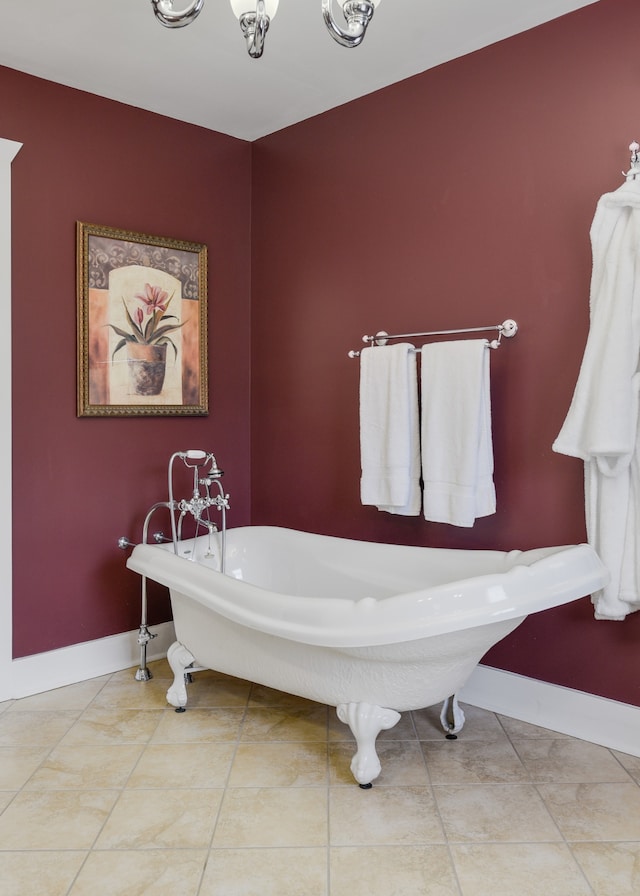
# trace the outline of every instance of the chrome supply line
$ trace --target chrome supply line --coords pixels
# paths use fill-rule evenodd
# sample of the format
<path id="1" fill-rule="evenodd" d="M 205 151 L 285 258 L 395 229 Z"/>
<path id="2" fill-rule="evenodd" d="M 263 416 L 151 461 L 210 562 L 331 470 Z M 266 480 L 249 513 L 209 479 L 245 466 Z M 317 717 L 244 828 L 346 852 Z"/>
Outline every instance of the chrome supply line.
<path id="1" fill-rule="evenodd" d="M 507 319 L 502 324 L 479 327 L 442 330 L 411 333 L 390 334 L 385 331 L 380 331 L 374 336 L 365 335 L 361 338 L 363 342 L 378 346 L 385 346 L 390 339 L 410 339 L 422 337 L 443 336 L 484 332 L 494 330 L 498 332 L 498 338 L 487 342 L 487 347 L 494 349 L 499 347 L 502 337 L 511 338 L 517 334 L 518 326 L 513 319 Z M 351 358 L 356 358 L 360 356 L 360 351 L 350 350 L 347 356 Z M 415 348 L 415 352 L 420 352 L 420 348 Z"/>

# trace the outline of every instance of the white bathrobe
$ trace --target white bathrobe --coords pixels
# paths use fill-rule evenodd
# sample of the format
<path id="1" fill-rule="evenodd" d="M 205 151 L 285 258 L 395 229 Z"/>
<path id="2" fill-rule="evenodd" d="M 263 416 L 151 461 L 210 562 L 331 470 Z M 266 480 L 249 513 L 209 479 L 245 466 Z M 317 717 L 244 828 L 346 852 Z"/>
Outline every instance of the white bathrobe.
<path id="1" fill-rule="evenodd" d="M 593 260 L 590 300 L 590 330 L 578 379 L 568 415 L 553 446 L 554 451 L 583 459 L 585 466 L 585 514 L 589 541 L 610 571 L 610 584 L 592 596 L 596 618 L 620 620 L 640 607 L 640 569 L 638 563 L 638 540 L 640 536 L 640 445 L 638 427 L 640 336 L 640 179 L 626 181 L 619 189 L 600 198 L 590 232 Z"/>

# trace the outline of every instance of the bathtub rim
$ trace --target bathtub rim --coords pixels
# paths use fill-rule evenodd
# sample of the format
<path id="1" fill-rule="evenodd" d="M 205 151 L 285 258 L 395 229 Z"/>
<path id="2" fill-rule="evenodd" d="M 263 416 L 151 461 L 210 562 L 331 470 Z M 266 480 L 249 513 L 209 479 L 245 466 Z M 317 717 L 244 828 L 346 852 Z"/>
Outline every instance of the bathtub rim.
<path id="1" fill-rule="evenodd" d="M 329 647 L 364 647 L 412 641 L 528 615 L 586 597 L 606 583 L 608 573 L 591 547 L 585 544 L 538 549 L 519 553 L 520 561 L 532 555 L 546 554 L 530 563 L 517 562 L 507 571 L 498 574 L 502 587 L 500 595 L 495 589 L 496 574 L 467 577 L 454 582 L 383 598 L 349 599 L 278 593 L 225 575 L 180 556 L 162 546 L 141 544 L 135 547 L 127 563 L 130 569 L 202 604 L 226 618 L 252 629 L 306 644 Z M 461 612 L 435 613 L 438 604 L 453 605 L 463 586 L 466 593 L 483 599 Z M 322 536 L 279 527 L 238 527 L 237 531 L 244 529 L 276 530 L 294 536 L 300 534 L 314 538 L 334 540 L 335 536 Z M 449 550 L 425 547 L 413 550 L 428 551 Z M 493 586 L 492 599 L 487 598 L 487 590 Z M 271 597 L 267 608 L 265 602 L 267 594 Z M 514 552 L 494 552 L 505 556 Z M 350 539 L 337 539 L 341 542 L 355 541 Z"/>

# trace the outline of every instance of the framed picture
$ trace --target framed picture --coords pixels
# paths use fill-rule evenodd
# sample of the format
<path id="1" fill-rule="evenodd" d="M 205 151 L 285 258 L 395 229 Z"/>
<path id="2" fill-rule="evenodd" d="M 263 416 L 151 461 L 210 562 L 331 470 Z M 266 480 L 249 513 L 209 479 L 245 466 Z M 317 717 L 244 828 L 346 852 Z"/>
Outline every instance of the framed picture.
<path id="1" fill-rule="evenodd" d="M 207 328 L 207 250 L 205 245 L 136 233 L 77 221 L 78 416 L 206 415 L 208 411 Z"/>

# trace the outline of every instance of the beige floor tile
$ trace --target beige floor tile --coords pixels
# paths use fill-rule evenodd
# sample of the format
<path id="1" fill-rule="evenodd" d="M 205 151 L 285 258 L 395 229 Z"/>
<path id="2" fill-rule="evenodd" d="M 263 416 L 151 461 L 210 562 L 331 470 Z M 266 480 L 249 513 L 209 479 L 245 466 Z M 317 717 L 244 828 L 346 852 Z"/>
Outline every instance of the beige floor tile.
<path id="1" fill-rule="evenodd" d="M 640 759 L 464 704 L 467 721 L 456 741 L 446 741 L 439 719 L 441 705 L 403 715 L 397 726 L 378 735 L 376 747 L 383 769 L 371 790 L 358 789 L 348 768 L 357 746 L 349 728 L 338 721 L 335 709 L 210 670 L 193 674 L 187 711 L 179 714 L 166 705 L 166 691 L 174 678 L 165 660 L 149 663 L 153 679 L 137 683 L 132 669 L 51 692 L 0 704 L 0 895 L 15 896 L 267 896 L 533 896 L 636 896 L 640 891 Z"/>
<path id="2" fill-rule="evenodd" d="M 70 896 L 166 896 L 196 896 L 207 857 L 207 850 L 177 850 L 165 849 L 127 851 L 112 850 L 92 852 L 87 860 L 70 892 Z"/>
<path id="3" fill-rule="evenodd" d="M 76 790 L 118 789 L 123 787 L 142 752 L 143 747 L 139 745 L 119 745 L 104 745 L 85 746 L 61 746 L 54 749 L 25 786 L 29 790 L 69 789 Z"/>
<path id="4" fill-rule="evenodd" d="M 254 683 L 252 686 L 249 701 L 249 706 L 254 707 L 265 707 L 270 706 L 313 709 L 322 706 L 316 702 L 300 696 L 292 694 L 268 687 L 264 685 Z"/>
<path id="5" fill-rule="evenodd" d="M 0 747 L 0 790 L 20 790 L 50 753 L 50 747 L 32 747 L 18 746 L 16 747 Z"/>
<path id="6" fill-rule="evenodd" d="M 174 676 L 168 661 L 165 657 L 157 660 L 150 660 L 147 665 L 149 671 L 153 678 L 159 678 L 172 679 Z M 134 667 L 131 672 L 135 675 L 138 668 Z"/>
<path id="7" fill-rule="evenodd" d="M 91 847 L 107 818 L 118 796 L 116 791 L 95 791 L 60 791 L 38 792 L 23 791 L 18 793 L 0 817 L 0 843 L 3 849 L 14 850 L 24 849 L 37 850 L 87 849 Z"/>
<path id="8" fill-rule="evenodd" d="M 62 852 L 45 851 L 41 852 L 20 851 L 16 852 L 0 852 L 0 892 L 6 896 L 67 896 L 70 886 L 87 855 L 85 851 L 66 850 Z"/>
<path id="9" fill-rule="evenodd" d="M 425 762 L 419 744 L 413 741 L 396 741 L 377 739 L 376 751 L 381 764 L 381 773 L 374 783 L 378 785 L 393 786 L 421 785 L 425 786 L 429 784 L 429 778 Z M 340 742 L 330 744 L 330 772 L 332 785 L 341 784 L 353 786 L 355 782 L 350 766 L 356 751 L 355 742 L 345 743 Z"/>
<path id="10" fill-rule="evenodd" d="M 169 680 L 174 678 L 172 670 L 166 658 L 148 662 L 147 667 L 153 679 L 162 678 Z M 135 675 L 139 667 L 136 666 L 111 674 L 111 681 L 124 681 L 135 680 Z"/>
<path id="11" fill-rule="evenodd" d="M 197 673 L 192 683 L 187 686 L 188 708 L 206 708 L 245 707 L 248 702 L 252 685 L 248 682 L 216 673 Z"/>
<path id="12" fill-rule="evenodd" d="M 226 784 L 235 749 L 234 743 L 194 743 L 192 744 L 151 744 L 145 747 L 140 759 L 127 783 L 128 788 L 202 788 L 222 787 Z"/>
<path id="13" fill-rule="evenodd" d="M 327 884 L 327 859 L 326 848 L 283 848 L 275 849 L 263 848 L 259 849 L 213 849 L 210 853 L 199 896 L 324 896 L 328 893 Z"/>
<path id="14" fill-rule="evenodd" d="M 149 670 L 154 678 L 173 678 L 173 673 L 169 664 L 169 660 L 165 657 L 158 660 L 150 660 L 147 664 Z M 136 670 L 134 666 L 134 674 Z"/>
<path id="15" fill-rule="evenodd" d="M 538 785 L 538 789 L 548 808 L 566 839 L 570 841 L 617 841 L 640 840 L 640 787 L 634 783 L 586 783 L 582 784 L 548 784 Z"/>
<path id="16" fill-rule="evenodd" d="M 168 849 L 195 849 L 208 848 L 223 793 L 221 789 L 184 790 L 127 790 L 122 793 L 96 843 L 96 850 L 121 849 L 128 850 L 161 848 Z"/>
<path id="17" fill-rule="evenodd" d="M 152 738 L 153 743 L 207 743 L 236 742 L 239 736 L 244 712 L 241 708 L 204 709 L 189 709 L 180 714 L 170 710 L 164 712 Z"/>
<path id="18" fill-rule="evenodd" d="M 65 710 L 75 710 L 82 711 L 92 702 L 109 680 L 111 676 L 107 675 L 101 677 L 63 687 L 50 691 L 22 698 L 14 702 L 12 709 L 19 712 L 44 710 L 48 711 Z"/>
<path id="19" fill-rule="evenodd" d="M 566 844 L 554 843 L 495 844 L 452 844 L 451 851 L 463 896 L 566 896 L 590 896 L 591 890 Z"/>
<path id="20" fill-rule="evenodd" d="M 330 850 L 330 868 L 331 896 L 458 896 L 459 892 L 447 847 L 439 845 L 420 846 L 335 847 Z"/>
<path id="21" fill-rule="evenodd" d="M 351 763 L 354 757 L 356 750 L 355 741 L 349 742 L 338 742 L 329 744 L 329 779 L 331 785 L 342 785 L 353 786 L 355 780 L 350 768 Z M 376 743 L 376 751 L 379 756 L 379 745 Z"/>
<path id="22" fill-rule="evenodd" d="M 513 740 L 512 742 L 533 781 L 543 783 L 556 782 L 560 783 L 587 782 L 615 782 L 630 781 L 629 776 L 607 748 L 571 738 L 557 739 L 530 738 L 526 740 Z"/>
<path id="23" fill-rule="evenodd" d="M 411 845 L 444 842 L 444 837 L 430 787 L 386 787 L 373 784 L 373 788 L 365 791 L 358 787 L 332 787 L 330 793 L 330 845 L 335 846 L 394 845 Z"/>
<path id="24" fill-rule="evenodd" d="M 241 684 L 250 690 L 252 686 L 251 682 L 245 680 L 214 669 L 203 668 L 190 674 L 192 680 L 189 686 L 199 682 L 203 683 L 226 682 L 231 683 L 235 682 Z M 169 672 L 169 676 L 172 680 L 175 676 L 167 663 L 167 665 Z"/>
<path id="25" fill-rule="evenodd" d="M 433 706 L 418 710 L 414 710 L 410 714 L 412 718 L 418 738 L 422 740 L 433 740 L 440 741 L 446 736 L 439 718 L 442 707 L 442 703 Z"/>
<path id="26" fill-rule="evenodd" d="M 317 786 L 326 785 L 328 780 L 328 769 L 327 746 L 322 743 L 272 742 L 268 743 L 242 743 L 238 745 L 229 780 L 229 787 L 256 787 Z"/>
<path id="27" fill-rule="evenodd" d="M 226 790 L 212 845 L 217 848 L 262 847 L 314 847 L 327 845 L 327 788 L 234 788 Z"/>
<path id="28" fill-rule="evenodd" d="M 122 680 L 123 681 L 127 681 L 135 679 L 135 674 L 137 670 L 137 667 L 131 667 L 111 674 L 109 680 L 112 681 Z"/>
<path id="29" fill-rule="evenodd" d="M 612 751 L 613 754 L 630 775 L 640 784 L 640 756 L 634 756 L 617 751 Z"/>
<path id="30" fill-rule="evenodd" d="M 411 712 L 403 712 L 400 719 L 392 728 L 383 730 L 378 734 L 377 741 L 393 740 L 396 741 L 401 740 L 418 742 L 418 738 L 412 714 Z"/>
<path id="31" fill-rule="evenodd" d="M 561 739 L 567 737 L 567 735 L 523 721 L 498 714 L 497 717 L 509 737 L 516 739 L 533 738 L 556 739 Z"/>
<path id="32" fill-rule="evenodd" d="M 570 844 L 574 855 L 597 896 L 637 896 L 640 892 L 640 843 L 621 843 L 592 843 Z"/>
<path id="33" fill-rule="evenodd" d="M 113 679 L 106 684 L 95 698 L 92 707 L 108 708 L 143 709 L 141 710 L 166 709 L 169 705 L 166 698 L 167 689 L 170 683 L 165 680 L 155 678 L 148 681 L 124 680 Z"/>
<path id="34" fill-rule="evenodd" d="M 66 746 L 125 744 L 144 744 L 148 742 L 164 714 L 163 710 L 151 710 L 99 707 L 89 707 L 73 725 L 61 740 L 59 745 Z"/>
<path id="35" fill-rule="evenodd" d="M 515 783 L 529 780 L 529 776 L 513 747 L 506 739 L 488 743 L 459 740 L 452 741 L 446 740 L 442 742 L 429 741 L 421 742 L 431 782 L 435 784 L 493 783 Z"/>
<path id="36" fill-rule="evenodd" d="M 18 711 L 13 709 L 0 715 L 0 746 L 54 746 L 70 729 L 78 719 L 79 711 Z"/>
<path id="37" fill-rule="evenodd" d="M 480 740 L 486 742 L 506 739 L 506 735 L 495 714 L 491 712 L 466 704 L 459 704 L 465 715 L 464 725 L 457 738 L 465 742 Z M 440 722 L 440 713 L 443 705 L 439 705 L 415 711 L 412 714 L 418 738 L 422 741 L 431 740 L 442 741 L 446 739 L 444 730 Z"/>
<path id="38" fill-rule="evenodd" d="M 327 708 L 313 703 L 310 707 L 294 707 L 286 708 L 276 707 L 247 709 L 241 735 L 242 742 L 277 741 L 306 742 L 327 742 Z"/>
<path id="39" fill-rule="evenodd" d="M 434 785 L 434 793 L 448 839 L 453 842 L 471 842 L 501 841 L 522 842 L 556 841 L 562 838 L 532 784 L 483 784 L 479 785 Z"/>

